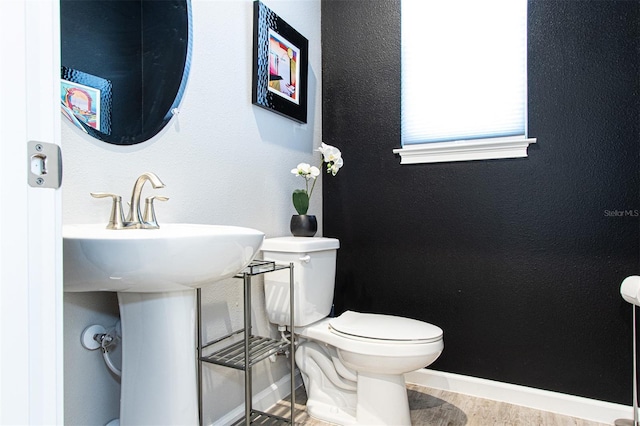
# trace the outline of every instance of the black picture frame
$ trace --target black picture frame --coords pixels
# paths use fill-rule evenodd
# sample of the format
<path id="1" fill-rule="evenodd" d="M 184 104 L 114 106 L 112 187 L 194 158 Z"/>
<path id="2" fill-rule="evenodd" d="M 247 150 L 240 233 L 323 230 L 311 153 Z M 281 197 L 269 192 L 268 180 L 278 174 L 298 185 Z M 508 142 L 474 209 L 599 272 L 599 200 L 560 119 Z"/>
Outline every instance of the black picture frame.
<path id="1" fill-rule="evenodd" d="M 254 47 L 253 70 L 252 99 L 253 104 L 284 116 L 301 123 L 307 123 L 308 73 L 308 40 L 261 2 L 257 0 L 254 3 Z"/>

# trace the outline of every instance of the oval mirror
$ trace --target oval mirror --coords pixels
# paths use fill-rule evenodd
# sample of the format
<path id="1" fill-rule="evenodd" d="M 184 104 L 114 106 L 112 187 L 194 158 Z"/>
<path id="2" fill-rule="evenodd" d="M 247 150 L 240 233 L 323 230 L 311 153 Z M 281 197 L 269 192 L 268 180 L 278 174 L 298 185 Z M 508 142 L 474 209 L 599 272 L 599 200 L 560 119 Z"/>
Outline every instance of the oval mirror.
<path id="1" fill-rule="evenodd" d="M 170 121 L 182 98 L 189 70 L 191 50 L 191 21 L 189 0 L 60 0 L 61 28 L 61 107 L 64 115 L 83 131 L 104 142 L 121 145 L 130 145 L 143 142 L 155 136 Z"/>

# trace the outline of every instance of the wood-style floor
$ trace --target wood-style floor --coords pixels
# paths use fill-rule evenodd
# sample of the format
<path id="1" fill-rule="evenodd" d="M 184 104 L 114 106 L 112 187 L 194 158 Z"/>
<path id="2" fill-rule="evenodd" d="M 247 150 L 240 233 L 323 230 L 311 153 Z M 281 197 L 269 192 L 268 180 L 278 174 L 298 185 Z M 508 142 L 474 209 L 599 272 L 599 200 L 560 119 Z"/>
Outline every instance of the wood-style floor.
<path id="1" fill-rule="evenodd" d="M 445 391 L 422 387 L 417 385 L 408 384 L 408 394 L 412 424 L 416 426 L 585 426 L 607 426 L 604 424 L 514 405 Z M 302 386 L 296 391 L 296 415 L 295 424 L 306 426 L 328 426 L 331 424 L 310 418 L 304 410 L 307 397 Z M 290 397 L 281 401 L 268 411 L 289 418 Z"/>

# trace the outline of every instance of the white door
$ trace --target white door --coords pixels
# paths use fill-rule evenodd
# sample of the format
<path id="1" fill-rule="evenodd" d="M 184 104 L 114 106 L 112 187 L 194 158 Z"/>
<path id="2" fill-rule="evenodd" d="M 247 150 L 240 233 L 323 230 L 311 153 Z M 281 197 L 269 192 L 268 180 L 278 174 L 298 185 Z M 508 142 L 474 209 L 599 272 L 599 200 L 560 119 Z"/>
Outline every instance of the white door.
<path id="1" fill-rule="evenodd" d="M 62 248 L 61 227 L 61 189 L 35 188 L 28 185 L 28 140 L 60 145 L 59 82 L 59 2 L 50 0 L 0 0 L 0 15 L 3 21 L 0 28 L 0 424 L 63 424 Z"/>

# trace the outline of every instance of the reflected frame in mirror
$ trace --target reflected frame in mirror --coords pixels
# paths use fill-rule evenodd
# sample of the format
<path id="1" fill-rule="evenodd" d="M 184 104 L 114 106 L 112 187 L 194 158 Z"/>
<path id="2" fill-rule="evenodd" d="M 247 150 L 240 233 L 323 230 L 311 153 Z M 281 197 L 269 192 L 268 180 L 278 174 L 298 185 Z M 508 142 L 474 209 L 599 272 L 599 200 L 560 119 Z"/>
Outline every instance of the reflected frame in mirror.
<path id="1" fill-rule="evenodd" d="M 68 110 L 63 112 L 76 126 L 95 139 L 117 145 L 132 145 L 147 141 L 166 128 L 181 104 L 189 74 L 192 53 L 193 29 L 191 0 L 140 0 L 140 2 L 86 1 L 61 0 L 61 55 L 63 70 L 60 77 L 69 81 L 64 75 L 64 69 L 71 69 L 111 83 L 110 91 L 100 84 L 77 82 L 101 91 L 101 107 L 100 130 L 84 123 L 82 117 L 75 116 Z"/>

